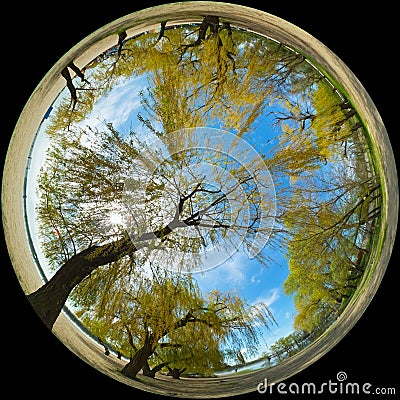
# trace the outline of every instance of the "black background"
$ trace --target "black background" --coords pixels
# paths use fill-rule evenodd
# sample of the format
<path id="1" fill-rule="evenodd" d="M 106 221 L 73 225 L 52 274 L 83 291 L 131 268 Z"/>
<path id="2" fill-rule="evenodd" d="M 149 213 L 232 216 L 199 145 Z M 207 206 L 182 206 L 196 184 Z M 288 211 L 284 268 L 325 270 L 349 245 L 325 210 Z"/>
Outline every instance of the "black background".
<path id="1" fill-rule="evenodd" d="M 19 2 L 4 3 L 0 11 L 1 55 L 0 96 L 2 100 L 0 108 L 0 134 L 2 157 L 5 157 L 9 139 L 19 116 L 30 95 L 53 64 L 73 46 L 85 37 L 113 20 L 140 9 L 166 2 L 140 2 L 114 0 L 107 2 L 35 2 L 27 8 Z M 157 399 L 161 400 L 167 398 L 139 391 L 115 381 L 99 372 L 75 356 L 44 327 L 28 303 L 15 275 L 2 238 L 0 301 L 1 340 L 0 355 L 2 391 L 10 391 L 9 399 L 23 394 L 47 399 L 58 397 L 92 398 Z M 399 75 L 396 59 L 398 51 L 397 15 L 394 6 L 382 2 L 374 3 L 374 7 L 351 7 L 345 2 L 333 2 L 324 7 L 324 3 L 275 1 L 262 3 L 247 1 L 231 1 L 235 3 L 263 10 L 293 23 L 318 39 L 340 57 L 360 80 L 375 103 L 388 131 L 396 158 L 398 154 L 397 134 Z M 370 383 L 375 387 L 396 387 L 397 395 L 400 391 L 398 357 L 399 284 L 397 280 L 398 252 L 396 244 L 393 255 L 381 285 L 367 310 L 346 337 L 321 359 L 284 382 L 307 382 L 322 383 L 335 378 L 338 371 L 346 371 L 349 382 Z M 282 398 L 282 395 L 254 394 L 234 397 L 234 399 L 263 398 Z"/>

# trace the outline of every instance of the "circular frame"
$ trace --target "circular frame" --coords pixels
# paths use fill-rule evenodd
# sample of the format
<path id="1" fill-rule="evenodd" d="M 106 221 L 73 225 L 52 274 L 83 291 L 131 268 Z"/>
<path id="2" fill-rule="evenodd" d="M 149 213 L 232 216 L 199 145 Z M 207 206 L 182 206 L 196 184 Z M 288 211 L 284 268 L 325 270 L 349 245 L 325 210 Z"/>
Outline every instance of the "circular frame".
<path id="1" fill-rule="evenodd" d="M 360 287 L 338 320 L 317 340 L 303 351 L 265 371 L 261 370 L 237 377 L 223 378 L 231 384 L 225 385 L 215 379 L 193 394 L 191 387 L 173 387 L 177 397 L 203 398 L 208 397 L 226 397 L 255 391 L 258 385 L 268 374 L 268 383 L 276 383 L 294 375 L 313 363 L 335 346 L 349 331 L 363 314 L 379 287 L 389 261 L 394 243 L 398 218 L 398 186 L 395 162 L 387 132 L 375 105 L 360 82 L 343 62 L 316 38 L 294 25 L 280 18 L 262 11 L 235 4 L 204 1 L 189 1 L 152 7 L 125 16 L 101 28 L 85 38 L 62 57 L 49 71 L 38 85 L 21 113 L 10 142 L 4 166 L 2 186 L 2 210 L 4 234 L 11 262 L 23 290 L 27 295 L 42 285 L 42 279 L 35 265 L 26 233 L 23 202 L 26 167 L 31 147 L 43 117 L 65 84 L 60 71 L 71 61 L 83 67 L 99 54 L 114 45 L 113 33 L 126 28 L 130 36 L 157 27 L 162 19 L 173 23 L 200 22 L 203 15 L 212 13 L 229 19 L 231 23 L 282 42 L 303 53 L 337 82 L 349 96 L 365 125 L 373 150 L 373 156 L 381 178 L 383 201 L 379 238 L 380 244 L 370 259 L 368 282 Z M 83 360 L 105 374 L 123 383 L 142 390 L 164 395 L 169 394 L 155 384 L 150 387 L 139 381 L 133 381 L 116 372 L 110 360 L 104 359 L 83 332 L 62 312 L 54 326 L 53 332 L 62 343 Z"/>

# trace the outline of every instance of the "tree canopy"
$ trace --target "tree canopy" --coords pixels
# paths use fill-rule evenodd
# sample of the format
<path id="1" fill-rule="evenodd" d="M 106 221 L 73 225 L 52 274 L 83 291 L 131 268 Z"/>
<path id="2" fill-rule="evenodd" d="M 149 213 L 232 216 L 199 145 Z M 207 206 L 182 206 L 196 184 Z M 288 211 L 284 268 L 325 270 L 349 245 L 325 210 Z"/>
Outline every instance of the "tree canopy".
<path id="1" fill-rule="evenodd" d="M 228 21 L 208 15 L 201 24 L 169 26 L 163 21 L 158 32 L 149 32 L 128 39 L 125 31 L 115 33 L 116 45 L 79 70 L 73 62 L 62 72 L 67 85 L 45 131 L 51 141 L 37 184 L 40 199 L 36 211 L 41 249 L 55 275 L 28 298 L 50 329 L 68 298 L 83 324 L 131 359 L 122 372 L 133 378 L 141 369 L 148 374 L 165 367 L 176 378 L 183 372 L 210 375 L 233 357 L 237 363 L 241 348 L 257 354 L 262 335 L 260 327 L 269 328 L 275 321 L 267 302 L 249 303 L 240 293 L 215 289 L 203 294 L 194 274 L 219 266 L 239 251 L 258 262 L 262 268 L 272 268 L 277 250 L 287 258 L 288 274 L 283 286 L 285 293 L 293 298 L 297 313 L 293 328 L 309 335 L 329 323 L 356 288 L 364 271 L 369 239 L 379 213 L 380 184 L 372 165 L 367 158 L 362 122 L 348 100 L 301 54 L 273 40 L 232 27 Z M 96 114 L 100 104 L 110 99 L 115 88 L 134 91 L 128 102 L 109 106 L 128 116 L 129 126 Z"/>
<path id="2" fill-rule="evenodd" d="M 139 357 L 144 350 L 146 359 L 154 355 L 169 365 L 184 367 L 192 372 L 211 373 L 211 367 L 222 365 L 223 353 L 238 353 L 243 346 L 254 352 L 259 341 L 258 327 L 273 324 L 274 319 L 267 306 L 262 303 L 250 306 L 235 293 L 222 293 L 216 290 L 203 295 L 191 275 L 174 274 L 163 271 L 155 276 L 150 272 L 145 276 L 122 279 L 121 273 L 113 273 L 114 278 L 110 279 L 111 274 L 107 274 L 108 278 L 107 282 L 102 282 L 106 274 L 98 269 L 92 276 L 80 284 L 72 294 L 72 299 L 76 299 L 79 315 L 86 327 L 131 358 L 131 367 L 134 376 L 143 366 L 143 361 Z M 118 269 L 118 262 L 108 267 Z M 204 351 L 203 358 L 197 353 L 200 349 Z"/>

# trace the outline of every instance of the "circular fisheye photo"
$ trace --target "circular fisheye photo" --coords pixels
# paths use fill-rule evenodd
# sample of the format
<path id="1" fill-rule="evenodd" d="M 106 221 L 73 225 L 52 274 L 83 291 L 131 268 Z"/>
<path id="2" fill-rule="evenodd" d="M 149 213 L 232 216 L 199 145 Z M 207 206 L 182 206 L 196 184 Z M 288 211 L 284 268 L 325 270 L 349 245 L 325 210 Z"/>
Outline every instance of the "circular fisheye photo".
<path id="1" fill-rule="evenodd" d="M 4 234 L 13 269 L 29 303 L 44 326 L 84 362 L 114 380 L 143 392 L 185 398 L 219 398 L 256 392 L 266 393 L 269 385 L 276 384 L 306 368 L 329 352 L 353 328 L 378 290 L 394 246 L 398 213 L 398 186 L 395 162 L 389 137 L 372 99 L 348 67 L 318 39 L 278 16 L 244 5 L 207 1 L 187 1 L 150 7 L 122 16 L 83 39 L 55 63 L 30 96 L 14 130 L 5 161 L 2 186 L 2 210 Z"/>

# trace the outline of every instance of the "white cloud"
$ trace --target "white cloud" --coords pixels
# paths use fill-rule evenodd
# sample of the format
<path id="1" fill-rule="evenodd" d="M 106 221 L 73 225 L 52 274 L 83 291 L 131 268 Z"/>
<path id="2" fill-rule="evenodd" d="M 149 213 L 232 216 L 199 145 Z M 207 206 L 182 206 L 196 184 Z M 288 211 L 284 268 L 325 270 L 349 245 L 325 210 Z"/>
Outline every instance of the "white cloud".
<path id="1" fill-rule="evenodd" d="M 82 126 L 89 126 L 92 128 L 100 127 L 104 121 L 114 124 L 119 130 L 125 123 L 131 124 L 137 120 L 136 116 L 141 106 L 139 93 L 146 86 L 146 82 L 139 78 L 134 78 L 113 87 L 112 91 L 106 96 L 99 99 L 95 105 L 92 111 L 81 123 Z"/>
<path id="2" fill-rule="evenodd" d="M 247 275 L 246 276 L 248 266 L 247 261 L 247 256 L 243 253 L 236 253 L 233 258 L 228 260 L 219 266 L 196 276 L 201 289 L 204 291 L 209 291 L 217 288 L 224 291 L 232 289 L 236 289 L 245 285 L 249 279 Z"/>
<path id="3" fill-rule="evenodd" d="M 266 304 L 269 307 L 274 303 L 280 298 L 280 288 L 278 287 L 273 288 L 269 289 L 267 296 L 257 297 L 253 304 L 262 303 Z"/>
<path id="4" fill-rule="evenodd" d="M 260 281 L 262 280 L 258 279 L 258 276 L 260 276 L 260 274 L 254 274 L 256 275 L 252 275 L 250 279 L 250 283 L 254 284 L 258 284 L 262 282 Z"/>
<path id="5" fill-rule="evenodd" d="M 231 282 L 238 283 L 244 281 L 246 277 L 246 273 L 245 268 L 246 268 L 244 260 L 243 261 L 244 256 L 243 255 L 231 260 L 226 262 L 221 268 L 220 272 L 226 281 Z"/>

